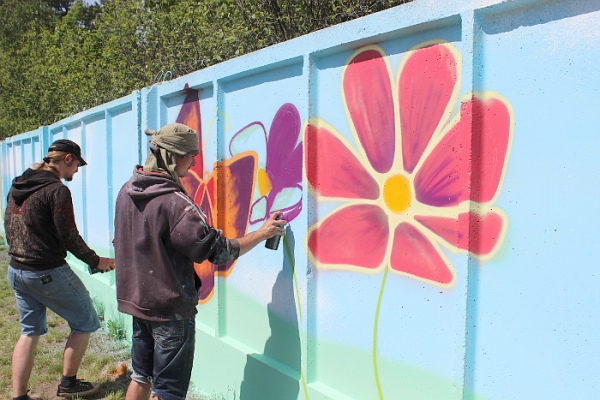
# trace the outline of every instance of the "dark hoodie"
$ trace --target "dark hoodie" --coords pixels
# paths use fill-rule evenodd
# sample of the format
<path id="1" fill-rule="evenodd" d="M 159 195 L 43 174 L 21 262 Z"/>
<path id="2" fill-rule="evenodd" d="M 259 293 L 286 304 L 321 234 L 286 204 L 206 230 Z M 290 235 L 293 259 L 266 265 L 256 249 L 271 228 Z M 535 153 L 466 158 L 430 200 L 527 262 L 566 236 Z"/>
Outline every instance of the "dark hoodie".
<path id="1" fill-rule="evenodd" d="M 168 174 L 144 172 L 139 165 L 130 180 L 121 188 L 116 201 L 114 243 L 115 251 L 118 310 L 142 319 L 152 321 L 170 321 L 194 316 L 197 311 L 199 282 L 194 270 L 193 262 L 200 263 L 207 259 L 215 264 L 223 264 L 239 257 L 239 244 L 222 236 L 222 232 L 208 225 L 204 212 L 181 189 Z"/>
<path id="2" fill-rule="evenodd" d="M 36 270 L 47 270 L 63 265 L 68 251 L 92 267 L 96 267 L 100 261 L 97 254 L 87 246 L 77 230 L 70 191 L 53 172 L 49 171 L 27 169 L 22 175 L 14 179 L 7 198 L 7 207 L 5 215 L 5 226 L 6 238 L 9 245 L 10 265 L 17 269 Z"/>

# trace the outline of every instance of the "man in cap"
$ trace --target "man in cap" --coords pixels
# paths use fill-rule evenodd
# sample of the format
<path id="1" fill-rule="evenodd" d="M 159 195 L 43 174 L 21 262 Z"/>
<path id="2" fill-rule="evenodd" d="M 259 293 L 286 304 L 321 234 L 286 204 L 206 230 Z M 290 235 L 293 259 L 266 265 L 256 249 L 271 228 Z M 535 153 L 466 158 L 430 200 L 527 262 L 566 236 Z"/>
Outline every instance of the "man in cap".
<path id="1" fill-rule="evenodd" d="M 97 384 L 80 380 L 76 376 L 91 334 L 100 328 L 100 323 L 87 289 L 65 260 L 68 251 L 93 268 L 104 272 L 114 269 L 114 260 L 98 256 L 83 240 L 77 229 L 70 190 L 61 180 L 71 181 L 80 166 L 86 165 L 79 146 L 72 141 L 60 139 L 52 144 L 42 162 L 35 165 L 13 180 L 8 196 L 5 217 L 5 231 L 9 249 L 10 260 L 7 277 L 14 290 L 21 324 L 21 335 L 14 348 L 12 364 L 13 399 L 20 400 L 32 399 L 27 393 L 29 380 L 33 367 L 35 352 L 40 336 L 47 332 L 46 311 L 48 307 L 68 322 L 71 330 L 64 352 L 62 376 L 57 395 L 63 397 L 86 396 L 96 393 L 99 388 Z"/>
<path id="2" fill-rule="evenodd" d="M 147 130 L 146 134 L 151 135 L 150 152 L 144 166 L 137 166 L 132 177 L 122 188 L 117 198 L 115 217 L 115 260 L 118 265 L 116 278 L 118 310 L 133 316 L 132 362 L 133 375 L 125 400 L 147 400 L 152 393 L 152 399 L 176 400 L 185 399 L 190 382 L 195 342 L 195 315 L 197 311 L 199 283 L 192 264 L 208 260 L 218 265 L 235 259 L 270 237 L 283 234 L 285 221 L 275 219 L 282 213 L 275 213 L 256 231 L 239 238 L 225 238 L 221 231 L 209 225 L 205 214 L 187 194 L 180 180 L 195 163 L 195 157 L 199 152 L 197 132 L 185 125 L 173 122 L 157 131 Z"/>

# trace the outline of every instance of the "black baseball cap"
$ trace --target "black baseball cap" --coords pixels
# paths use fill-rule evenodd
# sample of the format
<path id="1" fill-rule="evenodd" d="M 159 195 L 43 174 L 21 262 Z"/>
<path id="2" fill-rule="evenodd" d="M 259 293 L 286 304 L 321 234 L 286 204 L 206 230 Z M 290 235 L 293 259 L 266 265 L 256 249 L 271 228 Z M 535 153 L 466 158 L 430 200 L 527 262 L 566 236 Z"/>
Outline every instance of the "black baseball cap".
<path id="1" fill-rule="evenodd" d="M 81 156 L 81 150 L 79 145 L 72 141 L 67 139 L 60 139 L 55 141 L 54 141 L 48 149 L 48 152 L 55 151 L 60 151 L 70 153 L 74 155 L 79 161 L 79 166 L 87 165 L 87 163 Z"/>

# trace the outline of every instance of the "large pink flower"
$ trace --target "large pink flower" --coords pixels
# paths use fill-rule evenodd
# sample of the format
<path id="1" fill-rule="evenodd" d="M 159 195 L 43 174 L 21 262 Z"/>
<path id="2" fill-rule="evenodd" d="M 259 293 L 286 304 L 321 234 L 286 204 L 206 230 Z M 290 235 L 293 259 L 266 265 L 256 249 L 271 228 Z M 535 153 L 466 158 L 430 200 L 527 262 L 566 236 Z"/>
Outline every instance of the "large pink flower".
<path id="1" fill-rule="evenodd" d="M 342 93 L 356 146 L 321 119 L 310 120 L 304 134 L 306 176 L 318 202 L 327 201 L 344 202 L 341 206 L 322 218 L 308 233 L 308 248 L 314 262 L 320 267 L 377 271 L 388 266 L 393 271 L 442 286 L 451 286 L 455 280 L 455 271 L 442 250 L 442 246 L 454 251 L 468 252 L 478 258 L 490 257 L 498 249 L 506 229 L 507 219 L 502 211 L 493 206 L 506 168 L 512 132 L 512 114 L 506 100 L 494 93 L 470 94 L 462 100 L 458 114 L 451 120 L 460 89 L 460 54 L 451 44 L 430 42 L 418 46 L 407 53 L 399 69 L 398 77 L 394 78 L 383 50 L 375 46 L 364 47 L 351 57 L 342 77 Z"/>

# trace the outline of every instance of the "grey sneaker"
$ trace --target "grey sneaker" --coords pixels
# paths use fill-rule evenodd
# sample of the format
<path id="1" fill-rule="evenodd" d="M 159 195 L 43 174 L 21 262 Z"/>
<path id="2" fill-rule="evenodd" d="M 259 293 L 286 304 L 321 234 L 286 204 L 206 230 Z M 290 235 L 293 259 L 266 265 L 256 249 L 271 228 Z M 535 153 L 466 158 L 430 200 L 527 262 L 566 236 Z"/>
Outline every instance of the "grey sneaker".
<path id="1" fill-rule="evenodd" d="M 92 395 L 98 392 L 101 386 L 97 383 L 87 382 L 77 379 L 75 384 L 67 388 L 60 385 L 58 387 L 57 396 L 66 398 L 70 398 L 78 396 L 80 397 Z"/>

